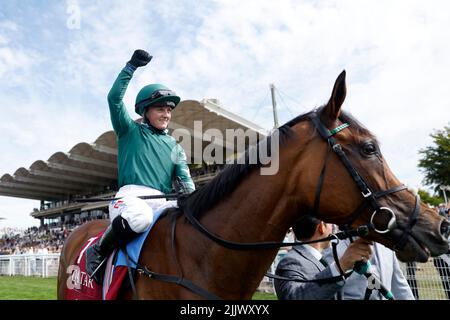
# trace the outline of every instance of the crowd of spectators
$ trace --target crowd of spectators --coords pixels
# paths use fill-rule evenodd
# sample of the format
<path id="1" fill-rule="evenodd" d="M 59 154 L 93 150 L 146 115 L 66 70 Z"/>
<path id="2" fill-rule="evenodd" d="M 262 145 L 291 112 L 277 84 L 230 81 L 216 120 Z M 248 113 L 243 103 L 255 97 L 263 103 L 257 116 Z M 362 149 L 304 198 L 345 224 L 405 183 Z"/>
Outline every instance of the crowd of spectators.
<path id="1" fill-rule="evenodd" d="M 450 203 L 446 204 L 444 203 L 440 203 L 438 207 L 435 208 L 438 214 L 448 219 L 450 216 Z"/>
<path id="2" fill-rule="evenodd" d="M 206 165 L 196 167 L 194 166 L 190 167 L 190 173 L 193 178 L 200 177 L 206 175 L 214 174 L 214 175 L 221 171 L 225 166 L 225 164 L 218 164 L 214 163 L 207 166 L 204 166 Z"/>
<path id="3" fill-rule="evenodd" d="M 0 255 L 19 254 L 37 254 L 58 253 L 60 252 L 64 242 L 71 230 L 67 226 L 59 227 L 50 227 L 48 224 L 40 227 L 33 226 L 21 232 L 5 233 L 0 239 Z"/>

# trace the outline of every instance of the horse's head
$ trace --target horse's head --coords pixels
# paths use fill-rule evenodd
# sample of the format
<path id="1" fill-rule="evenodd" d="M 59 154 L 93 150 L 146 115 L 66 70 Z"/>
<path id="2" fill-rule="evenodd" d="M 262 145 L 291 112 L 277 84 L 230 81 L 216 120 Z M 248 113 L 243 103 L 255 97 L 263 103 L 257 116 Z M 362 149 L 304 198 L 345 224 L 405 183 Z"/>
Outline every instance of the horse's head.
<path id="1" fill-rule="evenodd" d="M 309 168 L 296 175 L 301 181 L 297 183 L 298 191 L 307 199 L 307 209 L 314 212 L 321 219 L 343 226 L 369 225 L 371 231 L 367 238 L 379 242 L 396 251 L 400 260 L 425 262 L 430 256 L 437 256 L 446 252 L 449 247 L 447 239 L 450 232 L 450 223 L 420 201 L 417 195 L 400 183 L 391 171 L 382 155 L 376 138 L 352 117 L 341 110 L 346 94 L 345 71 L 340 74 L 335 83 L 330 100 L 326 105 L 306 117 L 311 121 L 303 121 L 293 124 L 291 128 L 299 138 L 308 141 L 302 149 L 298 167 Z"/>

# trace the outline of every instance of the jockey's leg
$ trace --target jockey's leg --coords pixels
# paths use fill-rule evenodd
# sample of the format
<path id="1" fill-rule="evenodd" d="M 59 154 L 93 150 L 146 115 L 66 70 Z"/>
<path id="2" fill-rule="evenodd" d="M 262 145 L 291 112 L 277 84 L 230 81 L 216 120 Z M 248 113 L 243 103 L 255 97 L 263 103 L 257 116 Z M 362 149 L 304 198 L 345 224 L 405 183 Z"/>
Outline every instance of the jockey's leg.
<path id="1" fill-rule="evenodd" d="M 99 285 L 102 281 L 103 272 L 105 267 L 105 263 L 106 259 L 111 252 L 119 245 L 119 238 L 118 234 L 114 230 L 113 224 L 110 224 L 105 231 L 100 240 L 86 250 L 86 271 Z M 117 216 L 113 222 L 122 220 L 123 218 L 121 216 Z"/>
<path id="2" fill-rule="evenodd" d="M 86 271 L 96 282 L 100 284 L 102 279 L 103 273 L 105 266 L 104 262 L 109 255 L 116 248 L 124 245 L 141 233 L 147 230 L 153 219 L 153 210 L 141 199 L 134 197 L 125 197 L 120 200 L 111 203 L 110 208 L 110 216 L 112 220 L 111 224 L 106 230 L 101 239 L 92 246 L 86 250 Z"/>

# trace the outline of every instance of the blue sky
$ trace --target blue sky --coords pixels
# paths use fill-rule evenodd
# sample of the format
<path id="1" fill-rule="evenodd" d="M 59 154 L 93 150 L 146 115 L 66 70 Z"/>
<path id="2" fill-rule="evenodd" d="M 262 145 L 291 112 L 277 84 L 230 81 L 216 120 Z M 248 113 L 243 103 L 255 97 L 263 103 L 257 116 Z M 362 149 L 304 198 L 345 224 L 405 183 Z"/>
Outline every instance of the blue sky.
<path id="1" fill-rule="evenodd" d="M 327 101 L 336 77 L 344 68 L 347 72 L 348 93 L 344 108 L 352 113 L 379 137 L 384 156 L 399 179 L 414 187 L 420 187 L 423 176 L 417 167 L 418 150 L 432 143 L 429 134 L 449 123 L 448 81 L 450 73 L 450 4 L 446 1 L 283 1 L 132 1 L 3 1 L 0 10 L 0 117 L 0 144 L 3 151 L 0 155 L 0 175 L 13 172 L 20 167 L 28 168 L 37 159 L 47 160 L 55 151 L 67 151 L 79 141 L 92 142 L 102 133 L 111 129 L 106 101 L 106 95 L 117 74 L 137 47 L 149 51 L 154 57 L 150 65 L 137 71 L 124 100 L 131 113 L 135 97 L 140 87 L 153 82 L 165 83 L 184 99 L 218 98 L 227 109 L 267 128 L 272 126 L 272 120 L 269 84 L 274 83 L 282 92 L 278 102 L 280 123 Z M 8 219 L 0 221 L 0 226 L 29 226 L 37 223 L 28 215 L 39 202 L 0 197 L 0 215 Z"/>

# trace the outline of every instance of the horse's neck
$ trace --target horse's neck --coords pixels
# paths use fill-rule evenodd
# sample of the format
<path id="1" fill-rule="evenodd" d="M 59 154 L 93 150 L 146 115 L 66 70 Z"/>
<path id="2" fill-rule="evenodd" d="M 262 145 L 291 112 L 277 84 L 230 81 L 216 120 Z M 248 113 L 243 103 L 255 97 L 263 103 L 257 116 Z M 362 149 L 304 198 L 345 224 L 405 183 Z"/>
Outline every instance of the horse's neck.
<path id="1" fill-rule="evenodd" d="M 298 164 L 302 162 L 302 158 L 304 146 L 308 144 L 311 138 L 307 125 L 303 125 L 299 135 L 303 141 L 291 139 L 289 143 L 280 148 L 279 169 L 276 175 L 261 175 L 258 168 L 244 179 L 226 199 L 204 214 L 201 223 L 209 230 L 222 238 L 233 242 L 244 243 L 275 241 L 282 241 L 288 229 L 294 222 L 306 204 L 304 199 L 306 192 L 301 192 L 297 189 L 302 169 Z M 196 246 L 204 248 L 201 265 L 203 274 L 215 274 L 209 289 L 222 293 L 222 297 L 232 299 L 239 298 L 250 299 L 276 255 L 278 249 L 232 250 L 208 241 L 208 246 Z"/>
<path id="2" fill-rule="evenodd" d="M 261 176 L 256 172 L 241 183 L 227 199 L 205 215 L 202 221 L 205 227 L 226 240 L 240 243 L 251 242 L 282 241 L 294 215 L 292 211 L 294 205 L 290 200 L 291 198 L 285 196 L 285 185 L 287 177 Z M 206 256 L 213 261 L 224 259 L 220 267 L 222 274 L 226 268 L 227 276 L 226 281 L 232 283 L 241 289 L 239 298 L 246 298 L 255 290 L 277 253 L 277 249 L 265 250 L 258 249 L 254 250 L 233 250 L 218 246 L 212 246 Z M 208 264 L 207 269 L 212 267 Z"/>

